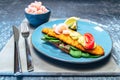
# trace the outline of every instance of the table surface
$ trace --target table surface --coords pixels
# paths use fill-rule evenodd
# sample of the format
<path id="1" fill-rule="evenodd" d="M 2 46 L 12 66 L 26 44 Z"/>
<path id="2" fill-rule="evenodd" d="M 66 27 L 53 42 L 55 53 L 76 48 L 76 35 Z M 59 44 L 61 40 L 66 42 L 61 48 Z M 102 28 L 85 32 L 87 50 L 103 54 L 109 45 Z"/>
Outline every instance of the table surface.
<path id="1" fill-rule="evenodd" d="M 118 53 L 120 52 L 120 31 L 120 1 L 118 0 L 80 0 L 41 0 L 45 6 L 49 7 L 51 9 L 52 15 L 51 13 L 51 18 L 65 18 L 73 16 L 79 17 L 84 19 L 88 19 L 95 22 L 105 25 L 104 29 L 108 31 L 112 37 L 111 37 L 114 43 L 113 44 L 113 49 L 111 53 L 115 60 L 118 65 L 120 64 L 120 56 Z M 24 13 L 24 9 L 26 6 L 35 0 L 0 0 L 0 16 L 1 14 L 0 21 L 0 50 L 2 50 L 5 45 L 12 35 L 13 34 L 12 29 L 12 25 L 14 25 L 19 26 L 23 19 L 25 18 Z M 45 76 L 37 77 L 22 77 L 6 76 L 2 76 L 1 75 L 0 80 L 4 80 L 4 79 L 8 80 L 9 79 L 13 80 L 20 79 L 26 80 L 27 79 L 32 80 L 36 79 L 43 80 L 64 80 L 62 79 L 66 80 L 70 79 L 71 80 L 101 80 L 99 79 L 106 80 L 116 80 L 120 79 L 120 77 L 118 76 L 110 76 L 94 77 L 88 76 L 90 77 L 79 77 L 81 76 L 67 77 L 58 76 L 56 77 L 43 77 Z"/>

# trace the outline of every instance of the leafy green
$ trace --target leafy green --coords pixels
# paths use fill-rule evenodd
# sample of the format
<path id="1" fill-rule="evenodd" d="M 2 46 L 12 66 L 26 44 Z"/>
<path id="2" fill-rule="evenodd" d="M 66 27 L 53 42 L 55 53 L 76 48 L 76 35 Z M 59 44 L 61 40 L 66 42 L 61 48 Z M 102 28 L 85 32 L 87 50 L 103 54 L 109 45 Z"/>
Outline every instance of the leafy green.
<path id="1" fill-rule="evenodd" d="M 59 39 L 46 35 L 45 35 L 40 39 L 47 41 L 56 43 L 60 43 L 61 41 Z"/>
<path id="2" fill-rule="evenodd" d="M 45 36 L 44 34 L 43 39 L 52 40 L 59 40 L 57 38 L 46 35 Z"/>
<path id="3" fill-rule="evenodd" d="M 78 58 L 82 57 L 82 53 L 79 51 L 74 50 L 70 49 L 70 52 L 69 52 L 72 57 Z"/>
<path id="4" fill-rule="evenodd" d="M 82 57 L 87 58 L 97 58 L 101 56 L 99 55 L 94 55 L 87 53 L 83 52 L 72 46 L 71 45 L 70 51 L 70 55 L 73 57 L 78 58 Z"/>
<path id="5" fill-rule="evenodd" d="M 78 49 L 72 46 L 69 48 L 75 51 L 78 51 Z"/>

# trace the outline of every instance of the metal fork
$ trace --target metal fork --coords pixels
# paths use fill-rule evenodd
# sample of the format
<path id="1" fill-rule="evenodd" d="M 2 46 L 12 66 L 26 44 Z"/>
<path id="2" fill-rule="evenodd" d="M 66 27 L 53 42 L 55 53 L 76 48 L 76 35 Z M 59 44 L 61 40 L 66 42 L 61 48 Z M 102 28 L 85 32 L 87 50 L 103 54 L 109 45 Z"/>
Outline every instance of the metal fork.
<path id="1" fill-rule="evenodd" d="M 28 72 L 30 72 L 34 70 L 34 68 L 32 64 L 32 59 L 30 50 L 27 39 L 29 36 L 30 32 L 28 26 L 28 24 L 24 22 L 24 23 L 21 24 L 21 33 L 25 40 L 26 54 L 27 64 L 27 68 Z"/>

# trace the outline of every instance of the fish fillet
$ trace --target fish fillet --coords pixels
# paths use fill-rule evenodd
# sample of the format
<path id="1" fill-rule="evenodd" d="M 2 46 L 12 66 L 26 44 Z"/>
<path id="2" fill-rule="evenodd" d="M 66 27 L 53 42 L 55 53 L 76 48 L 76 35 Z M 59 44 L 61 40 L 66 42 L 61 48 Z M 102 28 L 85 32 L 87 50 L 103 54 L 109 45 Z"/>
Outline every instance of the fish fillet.
<path id="1" fill-rule="evenodd" d="M 73 40 L 69 35 L 60 34 L 56 34 L 53 30 L 54 29 L 48 28 L 43 28 L 42 32 L 50 36 L 57 38 L 65 43 L 69 44 L 70 45 L 75 47 L 84 52 L 87 52 L 94 55 L 104 55 L 104 50 L 101 46 L 97 44 L 95 48 L 90 50 L 85 49 L 77 40 Z"/>

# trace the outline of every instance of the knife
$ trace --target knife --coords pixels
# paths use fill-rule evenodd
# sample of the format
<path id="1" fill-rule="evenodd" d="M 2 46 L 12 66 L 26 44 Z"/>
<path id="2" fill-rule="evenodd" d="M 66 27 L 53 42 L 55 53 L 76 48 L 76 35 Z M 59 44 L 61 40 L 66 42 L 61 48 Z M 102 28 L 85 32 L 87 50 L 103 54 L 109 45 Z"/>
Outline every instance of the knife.
<path id="1" fill-rule="evenodd" d="M 22 71 L 21 65 L 20 56 L 18 44 L 19 40 L 19 29 L 18 31 L 17 27 L 13 26 L 14 40 L 14 72 L 15 74 L 23 72 Z"/>

